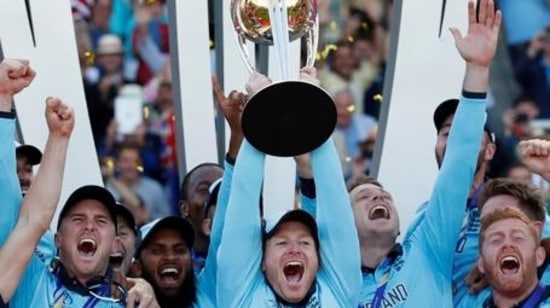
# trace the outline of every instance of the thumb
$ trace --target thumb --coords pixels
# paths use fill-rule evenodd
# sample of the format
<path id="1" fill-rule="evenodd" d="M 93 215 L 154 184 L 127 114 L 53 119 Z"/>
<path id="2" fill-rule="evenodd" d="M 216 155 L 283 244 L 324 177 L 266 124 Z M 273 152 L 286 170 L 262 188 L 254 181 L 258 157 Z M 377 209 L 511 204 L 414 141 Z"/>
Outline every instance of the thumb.
<path id="1" fill-rule="evenodd" d="M 462 40 L 462 35 L 458 29 L 453 27 L 454 28 L 449 28 L 450 31 L 454 38 L 456 44 L 457 43 L 461 40 Z"/>

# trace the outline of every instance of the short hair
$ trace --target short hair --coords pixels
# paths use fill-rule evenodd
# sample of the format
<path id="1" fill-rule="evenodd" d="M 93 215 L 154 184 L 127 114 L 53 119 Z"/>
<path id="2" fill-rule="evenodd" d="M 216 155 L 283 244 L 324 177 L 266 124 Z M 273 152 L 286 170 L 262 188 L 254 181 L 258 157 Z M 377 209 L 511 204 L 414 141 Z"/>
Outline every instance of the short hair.
<path id="1" fill-rule="evenodd" d="M 485 203 L 492 197 L 500 195 L 506 195 L 516 198 L 518 201 L 520 211 L 524 213 L 530 220 L 545 222 L 546 213 L 544 197 L 540 190 L 535 187 L 531 184 L 518 180 L 506 178 L 499 178 L 488 181 L 484 186 L 478 201 L 479 208 L 482 209 Z"/>
<path id="2" fill-rule="evenodd" d="M 193 173 L 194 173 L 198 170 L 204 167 L 217 167 L 221 169 L 223 169 L 223 167 L 218 164 L 214 163 L 203 163 L 194 167 L 194 168 L 187 172 L 183 179 L 180 189 L 180 192 L 179 201 L 187 201 L 189 197 L 187 191 L 189 184 L 190 179 Z"/>
<path id="3" fill-rule="evenodd" d="M 484 239 L 484 234 L 487 229 L 494 223 L 501 220 L 508 219 L 518 219 L 525 223 L 528 226 L 531 233 L 535 239 L 536 244 L 540 241 L 540 236 L 533 224 L 533 221 L 527 217 L 527 215 L 520 210 L 513 208 L 505 207 L 507 208 L 500 208 L 484 216 L 481 220 L 481 226 L 479 240 L 479 246 L 481 247 L 483 243 Z"/>
<path id="4" fill-rule="evenodd" d="M 374 185 L 383 189 L 384 188 L 382 184 L 373 177 L 365 175 L 366 174 L 360 174 L 350 179 L 347 183 L 347 188 L 348 192 L 350 192 L 356 187 L 361 186 L 359 185 L 369 184 Z"/>

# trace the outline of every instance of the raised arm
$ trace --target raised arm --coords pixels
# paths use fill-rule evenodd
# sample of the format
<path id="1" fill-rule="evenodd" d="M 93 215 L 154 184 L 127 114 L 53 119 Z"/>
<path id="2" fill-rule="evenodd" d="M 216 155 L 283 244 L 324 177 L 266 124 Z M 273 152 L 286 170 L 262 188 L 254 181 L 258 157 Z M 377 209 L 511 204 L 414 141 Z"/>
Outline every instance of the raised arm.
<path id="1" fill-rule="evenodd" d="M 252 286 L 258 283 L 261 278 L 260 267 L 262 255 L 262 232 L 259 203 L 264 172 L 265 162 L 265 154 L 257 150 L 244 140 L 237 156 L 225 218 L 220 244 L 217 255 L 218 268 L 217 273 L 217 303 L 223 303 L 224 307 L 247 307 L 246 303 L 251 297 L 250 291 Z M 247 84 L 247 89 L 250 94 L 254 93 L 269 82 L 265 77 L 255 73 Z"/>
<path id="2" fill-rule="evenodd" d="M 330 139 L 311 153 L 312 166 L 317 196 L 316 218 L 318 225 L 322 266 L 321 271 L 326 272 L 331 288 L 337 297 L 342 307 L 355 307 L 359 301 L 359 295 L 361 288 L 359 241 L 357 235 L 349 197 L 344 181 L 340 163 L 332 139 Z"/>
<path id="3" fill-rule="evenodd" d="M 16 160 L 14 139 L 15 133 L 15 113 L 12 106 L 13 96 L 29 85 L 34 78 L 35 74 L 34 70 L 29 66 L 29 62 L 26 60 L 5 59 L 0 64 L 0 142 L 3 144 L 0 147 L 0 195 L 2 199 L 2 213 L 0 216 L 0 246 L 2 246 L 13 229 L 16 223 L 22 199 L 22 194 L 16 172 Z"/>
<path id="4" fill-rule="evenodd" d="M 212 301 L 216 301 L 216 293 L 217 279 L 216 275 L 217 271 L 217 252 L 221 242 L 222 233 L 224 227 L 226 211 L 230 195 L 234 164 L 240 147 L 244 138 L 241 128 L 240 121 L 245 101 L 245 95 L 236 91 L 232 91 L 228 97 L 225 97 L 217 79 L 213 77 L 213 86 L 215 95 L 221 110 L 230 127 L 231 131 L 229 146 L 226 158 L 224 164 L 224 172 L 220 188 L 211 230 L 209 252 L 205 262 L 205 266 L 199 279 L 199 287 Z"/>
<path id="5" fill-rule="evenodd" d="M 450 279 L 455 246 L 462 221 L 464 209 L 473 179 L 482 138 L 483 127 L 485 120 L 486 98 L 489 76 L 489 67 L 495 53 L 501 18 L 501 12 L 495 12 L 493 1 L 482 0 L 479 13 L 479 21 L 476 21 L 476 14 L 473 2 L 468 3 L 469 26 L 467 35 L 463 38 L 457 29 L 452 29 L 458 51 L 466 61 L 466 70 L 463 88 L 463 94 L 453 120 L 443 163 L 432 192 L 426 211 L 425 223 L 416 230 L 421 250 L 430 252 L 434 259 L 434 265 Z"/>
<path id="6" fill-rule="evenodd" d="M 16 227 L 0 250 L 0 271 L 2 275 L 0 282 L 0 292 L 3 299 L 7 301 L 11 298 L 40 238 L 48 229 L 57 206 L 61 190 L 66 156 L 70 137 L 74 124 L 73 110 L 58 99 L 48 99 L 46 103 L 46 118 L 49 130 L 49 134 L 40 168 L 24 200 Z"/>

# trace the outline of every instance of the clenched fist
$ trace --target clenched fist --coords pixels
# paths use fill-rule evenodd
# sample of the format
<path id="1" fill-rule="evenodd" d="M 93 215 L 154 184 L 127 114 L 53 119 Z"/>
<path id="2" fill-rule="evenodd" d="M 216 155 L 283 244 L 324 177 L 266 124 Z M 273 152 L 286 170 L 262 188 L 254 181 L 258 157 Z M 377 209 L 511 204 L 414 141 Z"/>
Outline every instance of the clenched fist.
<path id="1" fill-rule="evenodd" d="M 52 136 L 66 138 L 70 137 L 74 127 L 74 113 L 73 109 L 69 106 L 65 104 L 58 98 L 48 98 L 46 101 L 46 105 L 45 116 L 49 131 Z"/>
<path id="2" fill-rule="evenodd" d="M 36 73 L 29 65 L 29 60 L 5 59 L 0 64 L 0 111 L 7 112 L 11 110 L 13 96 L 29 85 L 35 77 Z"/>
<path id="3" fill-rule="evenodd" d="M 518 146 L 518 150 L 522 163 L 531 171 L 542 176 L 548 181 L 550 181 L 550 140 L 535 139 L 530 140 L 521 141 Z"/>

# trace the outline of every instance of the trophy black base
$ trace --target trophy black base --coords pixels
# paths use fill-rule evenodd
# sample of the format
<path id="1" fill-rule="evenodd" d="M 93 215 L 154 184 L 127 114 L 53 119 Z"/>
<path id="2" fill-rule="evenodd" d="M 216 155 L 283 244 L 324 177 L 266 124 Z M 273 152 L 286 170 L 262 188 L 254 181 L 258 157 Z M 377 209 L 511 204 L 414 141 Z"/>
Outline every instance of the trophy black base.
<path id="1" fill-rule="evenodd" d="M 242 128 L 247 141 L 257 149 L 269 155 L 284 157 L 294 156 L 310 152 L 324 143 L 333 133 L 336 123 L 337 115 L 335 105 L 331 97 L 326 91 L 311 83 L 300 81 L 285 81 L 272 84 L 261 90 L 250 98 L 243 112 L 242 119 Z"/>

